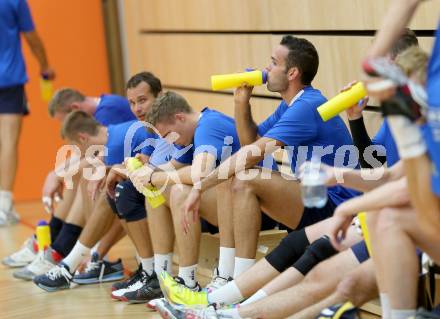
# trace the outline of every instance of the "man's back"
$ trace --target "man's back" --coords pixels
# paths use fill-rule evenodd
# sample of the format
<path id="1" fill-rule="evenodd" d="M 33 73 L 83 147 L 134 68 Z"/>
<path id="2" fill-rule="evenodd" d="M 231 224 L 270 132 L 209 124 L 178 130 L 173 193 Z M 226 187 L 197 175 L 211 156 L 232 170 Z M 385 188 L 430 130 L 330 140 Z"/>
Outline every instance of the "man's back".
<path id="1" fill-rule="evenodd" d="M 28 32 L 34 30 L 34 26 L 26 0 L 1 0 L 0 5 L 0 88 L 24 84 L 27 80 L 25 65 L 21 49 L 20 32 Z"/>

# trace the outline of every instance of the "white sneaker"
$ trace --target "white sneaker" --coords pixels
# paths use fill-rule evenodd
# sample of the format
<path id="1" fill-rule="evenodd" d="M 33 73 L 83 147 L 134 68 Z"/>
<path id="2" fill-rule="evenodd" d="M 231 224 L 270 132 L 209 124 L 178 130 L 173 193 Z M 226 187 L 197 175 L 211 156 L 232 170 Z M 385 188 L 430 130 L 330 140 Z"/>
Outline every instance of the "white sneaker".
<path id="1" fill-rule="evenodd" d="M 51 253 L 51 249 L 49 248 L 43 253 L 39 253 L 37 257 L 34 261 L 24 268 L 13 273 L 13 276 L 16 278 L 26 280 L 32 280 L 36 276 L 44 274 L 53 268 L 57 263 L 53 259 Z"/>
<path id="2" fill-rule="evenodd" d="M 38 251 L 36 248 L 34 235 L 26 240 L 22 247 L 18 251 L 3 259 L 2 263 L 7 266 L 13 268 L 26 266 L 32 262 L 37 258 Z"/>
<path id="3" fill-rule="evenodd" d="M 0 211 L 0 227 L 4 227 L 17 224 L 20 220 L 20 216 L 17 213 L 13 207 L 11 210 L 7 211 Z"/>
<path id="4" fill-rule="evenodd" d="M 125 293 L 138 290 L 139 289 L 143 286 L 142 280 L 138 280 L 133 284 L 126 288 L 121 289 L 117 290 L 111 292 L 111 295 L 112 299 L 119 300 L 121 300 L 121 298 Z"/>
<path id="5" fill-rule="evenodd" d="M 207 285 L 205 289 L 209 292 L 212 292 L 222 287 L 228 283 L 228 282 L 233 280 L 231 277 L 227 278 L 222 277 L 220 276 L 218 268 L 216 267 L 213 272 L 213 276 L 211 282 Z"/>
<path id="6" fill-rule="evenodd" d="M 147 304 L 147 307 L 153 310 L 156 310 L 159 302 L 161 302 L 162 299 L 165 299 L 163 298 L 156 298 L 158 299 L 154 299 L 150 300 Z"/>

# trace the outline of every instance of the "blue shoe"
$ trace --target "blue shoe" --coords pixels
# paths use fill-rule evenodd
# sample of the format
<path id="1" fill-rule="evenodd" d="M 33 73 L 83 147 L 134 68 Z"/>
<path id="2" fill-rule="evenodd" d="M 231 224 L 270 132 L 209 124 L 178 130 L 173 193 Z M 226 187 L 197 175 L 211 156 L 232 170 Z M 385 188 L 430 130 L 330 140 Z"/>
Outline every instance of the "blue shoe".
<path id="1" fill-rule="evenodd" d="M 70 289 L 72 286 L 72 275 L 69 270 L 68 266 L 61 262 L 46 273 L 46 274 L 35 276 L 33 280 L 36 285 L 45 291 L 52 292 L 65 289 Z"/>
<path id="2" fill-rule="evenodd" d="M 111 262 L 99 260 L 99 256 L 96 252 L 92 256 L 91 261 L 87 265 L 85 272 L 76 274 L 73 278 L 73 281 L 78 284 L 92 284 L 104 282 L 108 282 L 120 280 L 124 278 L 123 265 L 121 259 L 119 259 L 115 262 Z"/>

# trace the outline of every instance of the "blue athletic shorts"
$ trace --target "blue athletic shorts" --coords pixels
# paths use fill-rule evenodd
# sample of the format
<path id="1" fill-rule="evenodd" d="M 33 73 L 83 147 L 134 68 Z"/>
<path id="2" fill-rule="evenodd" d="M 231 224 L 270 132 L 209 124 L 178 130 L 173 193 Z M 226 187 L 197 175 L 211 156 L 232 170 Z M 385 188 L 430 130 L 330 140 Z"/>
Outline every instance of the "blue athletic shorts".
<path id="1" fill-rule="evenodd" d="M 365 241 L 363 239 L 362 241 L 354 245 L 350 248 L 353 252 L 359 263 L 362 263 L 370 258 L 366 245 Z"/>
<path id="2" fill-rule="evenodd" d="M 23 84 L 18 86 L 16 86 L 5 88 L 0 88 L 0 114 L 18 114 L 25 115 L 29 114 L 29 112 L 24 88 Z"/>

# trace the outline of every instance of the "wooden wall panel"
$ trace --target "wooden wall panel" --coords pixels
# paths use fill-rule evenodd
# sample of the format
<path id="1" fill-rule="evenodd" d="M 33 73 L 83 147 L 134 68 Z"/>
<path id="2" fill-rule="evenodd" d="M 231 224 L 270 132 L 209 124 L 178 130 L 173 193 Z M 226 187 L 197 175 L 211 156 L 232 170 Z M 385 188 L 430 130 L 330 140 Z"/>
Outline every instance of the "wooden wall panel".
<path id="1" fill-rule="evenodd" d="M 242 71 L 247 67 L 263 68 L 269 63 L 272 49 L 277 46 L 280 40 L 280 36 L 257 35 L 237 35 L 163 34 L 140 35 L 138 43 L 139 48 L 135 50 L 135 56 L 142 55 L 140 62 L 132 72 L 136 72 L 141 69 L 150 70 L 160 77 L 166 85 L 195 88 L 210 90 L 210 75 L 215 74 L 238 72 Z M 307 38 L 315 45 L 320 56 L 320 66 L 313 85 L 321 90 L 327 97 L 331 97 L 349 82 L 363 77 L 360 67 L 360 62 L 371 42 L 373 37 L 329 36 L 308 36 Z M 270 92 L 263 86 L 255 88 L 255 94 L 272 95 L 279 96 Z M 423 47 L 431 48 L 432 38 L 421 38 Z"/>
<path id="2" fill-rule="evenodd" d="M 134 2 L 137 8 L 132 13 L 141 17 L 141 28 L 151 30 L 198 30 L 205 31 L 212 30 L 227 31 L 231 30 L 238 31 L 319 30 L 375 30 L 380 27 L 383 16 L 390 4 L 390 0 L 296 0 L 191 0 L 130 0 L 125 2 Z M 421 5 L 413 20 L 412 27 L 416 29 L 435 29 L 437 24 L 440 5 L 438 1 L 427 1 Z"/>

